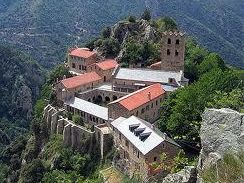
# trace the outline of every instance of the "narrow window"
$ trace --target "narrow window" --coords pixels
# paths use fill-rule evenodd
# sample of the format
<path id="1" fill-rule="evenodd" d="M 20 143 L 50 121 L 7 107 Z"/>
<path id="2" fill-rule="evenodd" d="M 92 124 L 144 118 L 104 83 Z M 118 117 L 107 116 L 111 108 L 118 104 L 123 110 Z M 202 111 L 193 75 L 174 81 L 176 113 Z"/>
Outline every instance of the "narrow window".
<path id="1" fill-rule="evenodd" d="M 179 53 L 176 49 L 175 51 L 175 56 L 178 56 L 179 54 Z"/>
<path id="2" fill-rule="evenodd" d="M 171 50 L 167 49 L 167 55 L 170 55 L 170 51 Z"/>
<path id="3" fill-rule="evenodd" d="M 138 159 L 140 156 L 140 152 L 138 150 L 137 155 Z"/>
<path id="4" fill-rule="evenodd" d="M 79 70 L 81 70 L 82 69 L 80 64 L 79 66 Z"/>
<path id="5" fill-rule="evenodd" d="M 179 42 L 180 42 L 178 38 L 176 41 L 177 46 L 178 44 L 179 46 Z"/>
<path id="6" fill-rule="evenodd" d="M 121 141 L 121 133 L 119 133 L 119 138 Z"/>
<path id="7" fill-rule="evenodd" d="M 171 44 L 171 39 L 169 37 L 168 42 L 168 44 Z"/>
<path id="8" fill-rule="evenodd" d="M 72 63 L 72 68 L 75 68 L 75 63 Z"/>
<path id="9" fill-rule="evenodd" d="M 158 101 L 156 99 L 156 105 L 158 105 Z"/>
<path id="10" fill-rule="evenodd" d="M 149 105 L 147 105 L 146 108 L 146 110 L 149 110 Z"/>

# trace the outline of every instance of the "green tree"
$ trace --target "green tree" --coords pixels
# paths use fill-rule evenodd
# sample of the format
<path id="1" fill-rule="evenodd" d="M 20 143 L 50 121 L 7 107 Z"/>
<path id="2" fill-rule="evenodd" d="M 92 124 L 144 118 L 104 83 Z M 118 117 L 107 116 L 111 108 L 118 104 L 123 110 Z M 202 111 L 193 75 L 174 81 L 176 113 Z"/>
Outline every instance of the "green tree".
<path id="1" fill-rule="evenodd" d="M 237 111 L 242 112 L 244 109 L 244 90 L 243 88 L 241 89 L 235 89 L 230 92 L 229 93 L 225 92 L 218 91 L 212 94 L 212 99 L 209 103 L 208 101 L 208 107 L 213 108 L 230 108 Z"/>
<path id="2" fill-rule="evenodd" d="M 102 37 L 105 38 L 109 38 L 111 33 L 111 31 L 110 27 L 107 27 L 103 29 L 102 32 Z"/>
<path id="3" fill-rule="evenodd" d="M 136 22 L 136 17 L 134 16 L 129 16 L 128 19 L 129 22 L 134 23 Z"/>
<path id="4" fill-rule="evenodd" d="M 164 17 L 162 18 L 161 18 L 156 21 L 156 25 L 158 29 L 159 32 L 170 31 L 174 31 L 178 29 L 177 26 L 176 22 L 171 18 L 169 17 Z"/>
<path id="5" fill-rule="evenodd" d="M 100 48 L 100 49 L 105 57 L 113 57 L 117 56 L 120 50 L 120 45 L 118 41 L 116 39 L 112 38 L 108 38 L 104 39 L 100 39 L 95 42 L 95 45 Z"/>
<path id="6" fill-rule="evenodd" d="M 189 161 L 185 154 L 183 150 L 181 150 L 174 159 L 173 166 L 171 172 L 174 173 L 178 172 L 184 168 L 185 166 L 189 165 Z"/>
<path id="7" fill-rule="evenodd" d="M 223 70 L 226 69 L 223 59 L 217 54 L 215 53 L 210 53 L 210 54 L 206 56 L 202 62 L 198 65 L 198 69 L 199 75 L 203 75 L 204 73 L 208 72 L 212 69 L 214 69 L 219 68 Z"/>
<path id="8" fill-rule="evenodd" d="M 142 61 L 142 55 L 143 49 L 143 45 L 140 44 L 135 42 L 136 41 L 130 40 L 132 41 L 127 42 L 125 46 L 125 51 L 121 60 L 123 62 L 129 64 L 137 64 L 137 63 Z"/>
<path id="9" fill-rule="evenodd" d="M 149 21 L 151 20 L 151 14 L 149 9 L 145 9 L 145 10 L 141 16 L 141 19 Z"/>
<path id="10" fill-rule="evenodd" d="M 72 121 L 76 124 L 83 126 L 84 126 L 84 122 L 80 115 L 76 114 L 75 113 L 72 117 Z"/>
<path id="11" fill-rule="evenodd" d="M 243 87 L 241 80 L 242 80 L 240 74 L 234 71 L 230 70 L 223 70 L 219 69 L 213 69 L 206 73 L 195 83 L 176 91 L 174 95 L 167 99 L 163 103 L 163 109 L 168 109 L 162 113 L 161 120 L 161 130 L 166 131 L 171 133 L 174 137 L 193 142 L 199 142 L 199 132 L 201 119 L 201 115 L 204 110 L 208 105 L 214 98 L 211 94 L 215 93 L 216 91 L 229 92 L 233 90 L 233 88 L 239 88 Z"/>
<path id="12" fill-rule="evenodd" d="M 24 166 L 22 174 L 22 181 L 23 183 L 27 183 L 40 182 L 42 180 L 44 172 L 45 172 L 45 168 L 42 161 L 40 159 L 36 159 L 31 162 L 32 163 L 25 165 L 27 166 Z"/>

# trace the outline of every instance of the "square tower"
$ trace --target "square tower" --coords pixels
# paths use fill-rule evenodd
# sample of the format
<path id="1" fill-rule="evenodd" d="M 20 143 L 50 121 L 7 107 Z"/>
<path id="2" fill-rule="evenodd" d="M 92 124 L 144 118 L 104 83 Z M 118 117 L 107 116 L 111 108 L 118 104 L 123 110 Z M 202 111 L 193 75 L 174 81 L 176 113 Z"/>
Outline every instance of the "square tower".
<path id="1" fill-rule="evenodd" d="M 184 33 L 178 32 L 173 32 L 169 31 L 171 32 L 164 32 L 162 35 L 162 39 L 161 58 L 161 69 L 165 71 L 179 71 L 184 70 L 184 66 L 185 46 L 185 37 Z"/>

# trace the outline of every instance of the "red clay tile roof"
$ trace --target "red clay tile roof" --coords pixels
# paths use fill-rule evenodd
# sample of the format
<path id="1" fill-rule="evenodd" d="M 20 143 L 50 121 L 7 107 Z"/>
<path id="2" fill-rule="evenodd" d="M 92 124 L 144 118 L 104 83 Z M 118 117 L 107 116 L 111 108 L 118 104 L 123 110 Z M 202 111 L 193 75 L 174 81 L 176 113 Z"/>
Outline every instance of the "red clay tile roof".
<path id="1" fill-rule="evenodd" d="M 118 64 L 116 61 L 117 60 L 111 59 L 107 59 L 101 62 L 95 64 L 103 70 L 106 70 L 114 68 L 119 65 Z"/>
<path id="2" fill-rule="evenodd" d="M 84 48 L 77 48 L 73 50 L 72 50 L 69 55 L 72 56 L 74 56 L 82 58 L 88 58 L 96 54 L 95 52 L 88 50 L 90 49 Z"/>
<path id="3" fill-rule="evenodd" d="M 72 89 L 89 83 L 97 81 L 103 79 L 95 72 L 89 72 L 91 73 L 86 73 L 81 75 L 69 78 L 62 80 L 61 82 L 64 86 L 64 87 L 68 89 Z"/>
<path id="4" fill-rule="evenodd" d="M 164 89 L 162 88 L 161 84 L 157 83 L 158 84 L 154 84 L 147 87 L 134 92 L 115 101 L 110 103 L 119 103 L 123 106 L 130 111 L 135 109 L 148 102 L 160 96 L 165 93 Z M 150 98 L 149 96 L 150 94 Z"/>

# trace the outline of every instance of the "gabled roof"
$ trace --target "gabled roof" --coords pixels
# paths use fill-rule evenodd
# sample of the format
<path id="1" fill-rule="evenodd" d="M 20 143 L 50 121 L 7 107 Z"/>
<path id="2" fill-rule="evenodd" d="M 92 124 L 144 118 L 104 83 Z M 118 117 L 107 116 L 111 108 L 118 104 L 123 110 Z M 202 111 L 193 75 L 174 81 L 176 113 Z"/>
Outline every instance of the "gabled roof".
<path id="1" fill-rule="evenodd" d="M 164 135 L 161 136 L 154 131 L 152 125 L 149 126 L 149 123 L 141 119 L 134 116 L 132 116 L 127 119 L 122 117 L 121 117 L 115 120 L 110 124 L 115 128 L 121 133 L 125 136 L 125 138 L 129 140 L 144 156 L 160 144 L 165 141 L 167 137 Z M 138 135 L 137 137 L 134 132 L 130 130 L 130 126 L 135 125 L 140 125 L 136 128 L 139 129 L 146 129 L 141 133 L 146 134 L 150 134 L 145 140 L 141 140 Z"/>
<path id="2" fill-rule="evenodd" d="M 182 80 L 183 76 L 183 72 L 181 71 L 178 72 L 170 71 L 154 70 L 150 69 L 124 68 L 118 68 L 118 70 L 115 74 L 115 79 L 129 80 L 134 81 L 138 81 L 151 82 L 164 84 L 168 83 L 170 78 L 174 78 L 177 83 Z"/>
<path id="3" fill-rule="evenodd" d="M 114 103 L 118 103 L 120 104 L 128 110 L 130 111 L 135 109 L 146 103 L 147 103 L 164 94 L 165 92 L 166 91 L 162 88 L 161 84 L 157 83 L 159 84 L 154 84 L 144 88 L 136 91 L 119 99 L 112 102 L 110 104 Z"/>
<path id="4" fill-rule="evenodd" d="M 97 66 L 103 70 L 106 70 L 114 68 L 117 66 L 118 66 L 118 64 L 116 60 L 112 59 L 107 59 L 103 61 L 95 64 L 97 65 Z"/>
<path id="5" fill-rule="evenodd" d="M 62 80 L 61 81 L 61 82 L 64 86 L 65 88 L 70 89 L 78 87 L 89 83 L 97 81 L 103 79 L 95 72 L 89 72 L 91 73 L 86 73 L 81 75 L 69 78 Z"/>
<path id="6" fill-rule="evenodd" d="M 69 55 L 72 56 L 74 56 L 82 58 L 88 58 L 96 54 L 95 52 L 91 51 L 87 48 L 77 48 L 73 50 L 72 50 Z"/>

